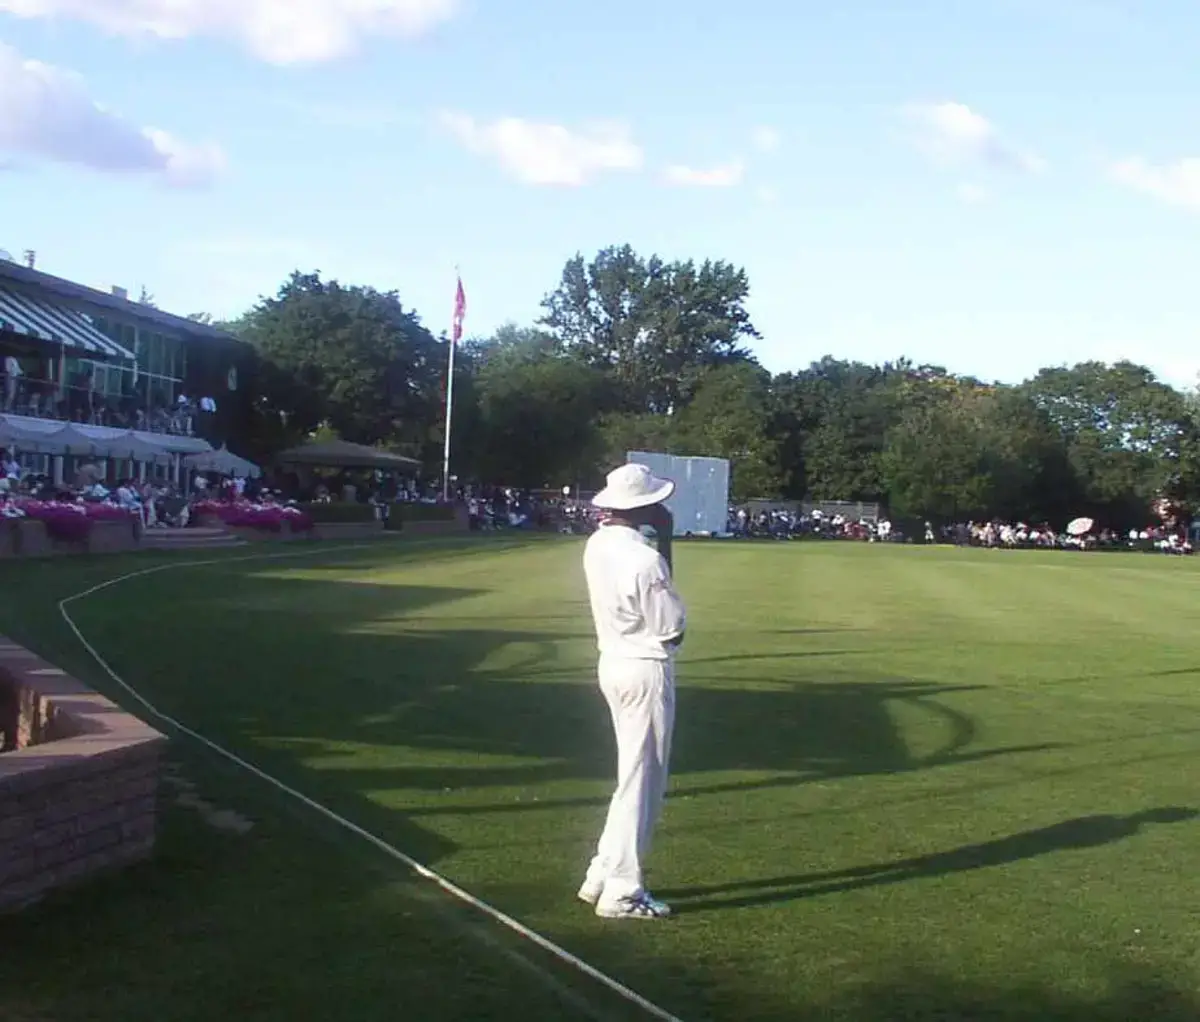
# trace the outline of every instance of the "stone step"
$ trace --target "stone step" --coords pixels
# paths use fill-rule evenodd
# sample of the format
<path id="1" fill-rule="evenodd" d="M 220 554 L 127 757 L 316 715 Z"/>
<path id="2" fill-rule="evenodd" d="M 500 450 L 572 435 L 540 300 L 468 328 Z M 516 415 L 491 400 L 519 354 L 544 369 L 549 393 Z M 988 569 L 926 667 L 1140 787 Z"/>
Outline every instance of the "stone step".
<path id="1" fill-rule="evenodd" d="M 142 544 L 143 548 L 175 549 L 215 548 L 247 545 L 245 541 L 219 528 L 197 527 L 180 529 L 148 529 L 143 533 Z"/>

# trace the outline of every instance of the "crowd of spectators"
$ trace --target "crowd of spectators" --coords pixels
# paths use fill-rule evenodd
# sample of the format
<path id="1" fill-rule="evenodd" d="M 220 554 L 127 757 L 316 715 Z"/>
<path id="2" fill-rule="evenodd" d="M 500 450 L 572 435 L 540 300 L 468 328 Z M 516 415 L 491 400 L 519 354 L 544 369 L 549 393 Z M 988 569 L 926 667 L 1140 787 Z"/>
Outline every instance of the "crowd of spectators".
<path id="1" fill-rule="evenodd" d="M 302 480 L 292 473 L 255 479 L 198 472 L 181 489 L 166 481 L 123 479 L 113 485 L 103 480 L 95 466 L 84 465 L 69 486 L 23 469 L 11 448 L 0 463 L 0 515 L 18 516 L 23 502 L 107 505 L 136 514 L 146 528 L 187 526 L 194 503 L 215 501 L 260 506 L 280 506 L 304 502 L 356 502 L 374 505 L 380 518 L 394 502 L 439 503 L 442 495 L 435 486 L 384 473 L 349 471 Z M 732 538 L 782 541 L 807 539 L 891 543 L 943 544 L 1000 549 L 1138 550 L 1187 555 L 1194 551 L 1187 531 L 1163 523 L 1121 532 L 1101 527 L 1076 536 L 1045 523 L 973 521 L 936 525 L 928 521 L 907 523 L 907 529 L 883 516 L 860 516 L 814 507 L 780 506 L 758 509 L 729 507 L 725 535 Z M 566 493 L 497 487 L 464 487 L 456 489 L 454 500 L 467 506 L 472 530 L 531 529 L 585 535 L 598 527 L 599 515 L 586 499 Z"/>
<path id="2" fill-rule="evenodd" d="M 148 528 L 187 525 L 189 500 L 172 485 L 161 481 L 124 479 L 110 487 L 85 466 L 70 483 L 57 484 L 48 476 L 25 472 L 10 454 L 6 456 L 0 477 L 0 517 L 21 517 L 30 505 L 58 505 L 110 507 L 124 511 L 140 519 L 143 526 Z"/>
<path id="3" fill-rule="evenodd" d="M 1046 523 L 987 521 L 969 521 L 936 526 L 929 521 L 914 523 L 908 532 L 883 516 L 876 519 L 856 518 L 839 513 L 829 514 L 817 508 L 807 512 L 785 508 L 755 511 L 734 507 L 729 510 L 728 531 L 732 537 L 783 540 L 807 538 L 952 545 L 1002 549 L 1125 550 L 1155 551 L 1183 555 L 1193 553 L 1193 545 L 1186 530 L 1161 524 L 1121 531 L 1101 527 L 1076 536 Z"/>
<path id="4" fill-rule="evenodd" d="M 106 394 L 97 389 L 95 368 L 87 362 L 63 383 L 42 372 L 30 371 L 29 361 L 9 352 L 3 358 L 3 388 L 0 392 L 0 409 L 5 413 L 115 428 L 189 436 L 205 435 L 204 421 L 217 412 L 216 400 L 207 396 L 195 397 L 184 394 L 173 397 L 161 389 L 143 393 Z"/>

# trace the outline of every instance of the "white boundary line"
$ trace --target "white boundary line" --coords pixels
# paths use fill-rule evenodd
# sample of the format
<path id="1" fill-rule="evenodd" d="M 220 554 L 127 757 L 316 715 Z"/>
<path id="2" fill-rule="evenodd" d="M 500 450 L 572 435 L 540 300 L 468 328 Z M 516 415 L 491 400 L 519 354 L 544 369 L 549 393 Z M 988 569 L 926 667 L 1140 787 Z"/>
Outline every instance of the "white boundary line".
<path id="1" fill-rule="evenodd" d="M 472 894 L 382 839 L 324 806 L 163 712 L 121 677 L 84 635 L 67 609 L 72 605 L 105 590 L 135 579 L 167 571 L 251 561 L 291 558 L 371 548 L 375 544 L 351 544 L 311 550 L 170 562 L 126 573 L 91 586 L 59 601 L 58 608 L 62 619 L 83 648 L 108 677 L 151 715 L 214 753 L 294 799 L 343 829 L 355 835 L 460 901 L 476 909 L 662 1022 L 684 1022 L 679 1018 L 512 917 Z"/>

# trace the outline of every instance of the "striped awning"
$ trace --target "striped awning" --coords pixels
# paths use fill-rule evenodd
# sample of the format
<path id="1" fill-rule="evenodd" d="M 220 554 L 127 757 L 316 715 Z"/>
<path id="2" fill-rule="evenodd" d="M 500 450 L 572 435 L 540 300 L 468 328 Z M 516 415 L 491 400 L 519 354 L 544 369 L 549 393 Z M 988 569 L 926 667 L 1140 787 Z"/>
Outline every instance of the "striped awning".
<path id="1" fill-rule="evenodd" d="M 84 315 L 73 310 L 50 302 L 43 298 L 16 291 L 0 284 L 0 327 L 28 337 L 55 343 L 85 352 L 96 357 L 134 361 L 135 355 L 123 346 L 111 340 L 93 326 Z"/>

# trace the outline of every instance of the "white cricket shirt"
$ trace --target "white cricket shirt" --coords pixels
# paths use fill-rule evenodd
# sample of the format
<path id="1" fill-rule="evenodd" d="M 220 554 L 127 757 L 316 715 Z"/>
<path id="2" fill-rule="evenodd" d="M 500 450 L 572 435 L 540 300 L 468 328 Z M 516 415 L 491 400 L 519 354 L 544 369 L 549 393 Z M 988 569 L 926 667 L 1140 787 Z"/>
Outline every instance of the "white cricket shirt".
<path id="1" fill-rule="evenodd" d="M 674 589 L 665 560 L 638 531 L 623 525 L 607 525 L 599 528 L 587 541 L 583 561 L 599 650 L 602 655 L 630 659 L 668 660 L 674 655 L 673 642 L 681 637 L 687 624 L 684 604 Z"/>

